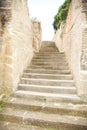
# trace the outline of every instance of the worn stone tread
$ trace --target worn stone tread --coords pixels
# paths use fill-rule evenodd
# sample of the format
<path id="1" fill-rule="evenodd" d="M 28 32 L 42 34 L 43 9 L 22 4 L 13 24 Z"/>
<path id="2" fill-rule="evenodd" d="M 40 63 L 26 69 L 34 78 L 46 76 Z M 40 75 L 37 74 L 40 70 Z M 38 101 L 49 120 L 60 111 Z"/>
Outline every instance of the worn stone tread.
<path id="1" fill-rule="evenodd" d="M 78 96 L 73 94 L 57 94 L 47 93 L 37 92 L 27 91 L 19 90 L 18 92 L 17 90 L 13 96 L 15 97 L 26 98 L 30 100 L 33 99 L 33 100 L 48 101 L 52 101 L 55 102 L 53 101 L 58 102 L 66 102 L 70 103 L 68 102 L 75 103 L 82 103 L 82 102 Z"/>
<path id="2" fill-rule="evenodd" d="M 65 75 L 67 74 L 54 74 L 56 75 L 52 74 L 48 74 L 38 73 L 23 73 L 22 77 L 29 78 L 27 77 L 32 78 L 37 78 L 50 79 L 56 79 L 54 80 L 59 79 L 68 79 L 66 80 L 70 79 L 73 79 L 72 75 L 70 74 Z"/>
<path id="3" fill-rule="evenodd" d="M 46 85 L 51 86 L 75 86 L 75 84 L 74 80 L 62 80 L 48 79 L 43 79 L 39 78 L 41 79 L 31 78 L 21 78 L 21 79 L 20 83 L 23 84 L 21 83 L 26 84 L 24 83 L 28 84 L 32 84 L 41 85 L 48 86 Z"/>
<path id="4" fill-rule="evenodd" d="M 6 121 L 8 122 L 4 121 L 5 122 L 0 121 L 0 130 L 58 130 L 56 129 L 55 129 L 51 128 L 53 129 L 48 128 L 44 128 L 37 126 L 28 125 L 16 123 L 10 122 Z"/>
<path id="5" fill-rule="evenodd" d="M 41 112 L 35 112 L 23 110 L 7 108 L 8 109 L 3 110 L 3 113 L 1 114 L 2 116 L 2 120 L 6 121 L 15 122 L 17 123 L 18 122 L 22 124 L 23 123 L 27 125 L 36 125 L 42 127 L 57 128 L 59 128 L 59 126 L 68 127 L 66 126 L 70 127 L 68 126 L 72 127 L 73 125 L 73 129 L 75 127 L 79 128 L 78 127 L 84 128 L 86 130 L 87 126 L 87 118 L 78 117 L 70 116 L 55 114 L 50 114 L 50 117 L 49 114 Z"/>
<path id="6" fill-rule="evenodd" d="M 39 78 L 39 82 L 40 80 L 43 81 L 50 81 L 55 82 L 53 81 L 60 82 L 61 82 L 61 80 L 51 79 L 50 80 L 48 79 Z M 21 79 L 32 80 L 38 80 L 35 78 L 23 78 Z M 62 83 L 63 81 L 66 82 L 73 82 L 71 83 L 75 82 L 72 80 L 64 80 L 63 78 Z"/>
<path id="7" fill-rule="evenodd" d="M 15 92 L 15 94 L 18 93 L 31 94 L 32 95 L 33 94 L 37 94 L 35 95 L 39 96 L 37 95 L 42 96 L 40 95 L 45 96 L 52 97 L 50 96 L 55 97 L 63 97 L 75 99 L 80 100 L 80 99 L 77 95 L 65 94 L 55 94 L 49 93 L 51 94 L 43 93 L 36 92 L 26 91 L 28 92 L 24 91 L 18 90 Z"/>
<path id="8" fill-rule="evenodd" d="M 62 93 L 67 94 L 76 94 L 76 88 L 71 86 L 65 87 L 67 86 L 47 86 L 41 85 L 37 85 L 31 84 L 33 85 L 29 84 L 19 84 L 18 89 L 19 90 L 31 91 L 42 92 L 53 93 L 57 94 L 55 93 L 60 93 L 64 94 Z"/>
<path id="9" fill-rule="evenodd" d="M 30 68 L 35 68 L 33 69 L 37 68 L 35 69 L 39 68 L 40 70 L 40 68 L 47 69 L 53 69 L 58 70 L 58 69 L 62 70 L 66 69 L 66 70 L 70 69 L 68 67 L 64 65 L 65 66 L 59 66 L 57 65 L 53 67 L 52 65 L 31 65 Z"/>
<path id="10" fill-rule="evenodd" d="M 11 108 L 13 107 L 18 109 L 22 109 L 32 111 L 44 111 L 46 113 L 52 113 L 64 115 L 65 113 L 65 115 L 69 115 L 78 116 L 87 117 L 87 103 L 86 105 L 83 101 L 84 104 L 80 104 L 66 103 L 50 102 L 44 102 L 46 101 L 40 102 L 42 101 L 31 100 L 23 99 L 15 97 L 11 97 L 7 100 L 9 101 L 4 102 L 5 106 L 8 107 L 10 106 Z"/>
<path id="11" fill-rule="evenodd" d="M 46 74 L 70 74 L 72 72 L 69 70 L 58 70 L 52 69 L 48 69 L 40 68 L 42 69 L 38 68 L 40 69 L 36 68 L 31 69 L 33 68 L 28 68 L 23 72 L 29 72 L 34 73 L 32 72 L 37 73 L 35 72 Z"/>

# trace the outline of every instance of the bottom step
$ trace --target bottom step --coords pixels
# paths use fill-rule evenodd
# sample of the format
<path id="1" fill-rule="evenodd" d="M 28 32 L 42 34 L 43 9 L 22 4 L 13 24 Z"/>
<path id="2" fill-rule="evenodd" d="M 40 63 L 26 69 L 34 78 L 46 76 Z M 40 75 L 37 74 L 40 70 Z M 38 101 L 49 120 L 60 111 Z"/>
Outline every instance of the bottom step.
<path id="1" fill-rule="evenodd" d="M 62 114 L 62 116 L 58 114 L 50 114 L 50 117 L 49 114 L 41 112 L 35 112 L 22 110 L 16 109 L 7 108 L 7 109 L 2 112 L 1 117 L 2 115 L 2 120 L 10 122 L 19 123 L 21 126 L 21 124 L 28 125 L 38 126 L 44 128 L 49 128 L 51 129 L 50 130 L 52 129 L 50 128 L 55 129 L 56 128 L 58 130 L 87 130 L 87 119 L 85 118 L 70 116 L 65 116 L 67 115 L 63 116 Z M 8 130 L 10 130 L 9 128 Z"/>
<path id="2" fill-rule="evenodd" d="M 0 130 L 56 130 L 58 129 L 45 128 L 34 126 L 21 124 L 9 122 L 1 121 L 0 124 Z"/>

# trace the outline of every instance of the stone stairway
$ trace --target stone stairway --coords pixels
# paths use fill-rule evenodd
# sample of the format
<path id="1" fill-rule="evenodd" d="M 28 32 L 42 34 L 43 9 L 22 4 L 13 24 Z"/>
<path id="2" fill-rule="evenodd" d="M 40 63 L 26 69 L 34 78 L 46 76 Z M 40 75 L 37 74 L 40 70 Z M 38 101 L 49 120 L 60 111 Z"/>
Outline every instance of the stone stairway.
<path id="1" fill-rule="evenodd" d="M 36 53 L 31 63 L 26 69 L 23 74 L 20 80 L 20 82 L 18 86 L 18 90 L 5 102 L 5 107 L 1 115 L 0 128 L 0 130 L 52 130 L 87 130 L 87 103 L 80 100 L 81 99 L 77 96 L 76 91 L 75 83 L 74 81 L 66 60 L 65 55 L 64 53 L 60 53 L 53 42 L 43 42 L 42 46 L 39 52 L 40 53 Z"/>

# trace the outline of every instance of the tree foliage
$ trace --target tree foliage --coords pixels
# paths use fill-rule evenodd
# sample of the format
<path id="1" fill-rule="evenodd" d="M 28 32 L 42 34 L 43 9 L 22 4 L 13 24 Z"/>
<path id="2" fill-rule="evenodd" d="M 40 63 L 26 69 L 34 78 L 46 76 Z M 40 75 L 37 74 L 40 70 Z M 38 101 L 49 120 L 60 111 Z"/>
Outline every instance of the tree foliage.
<path id="1" fill-rule="evenodd" d="M 65 0 L 65 1 L 61 7 L 59 9 L 57 13 L 54 18 L 53 26 L 56 31 L 58 28 L 60 28 L 61 22 L 65 20 L 66 20 L 68 13 L 69 8 L 70 6 L 71 0 Z"/>

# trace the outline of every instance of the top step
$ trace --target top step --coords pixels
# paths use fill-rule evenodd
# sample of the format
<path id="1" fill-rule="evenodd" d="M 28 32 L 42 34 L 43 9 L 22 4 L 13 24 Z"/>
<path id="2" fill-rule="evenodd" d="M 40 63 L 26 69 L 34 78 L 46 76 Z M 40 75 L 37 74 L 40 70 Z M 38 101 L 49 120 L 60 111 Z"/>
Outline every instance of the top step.
<path id="1" fill-rule="evenodd" d="M 42 46 L 51 46 L 55 47 L 55 42 L 49 41 L 42 41 Z"/>

